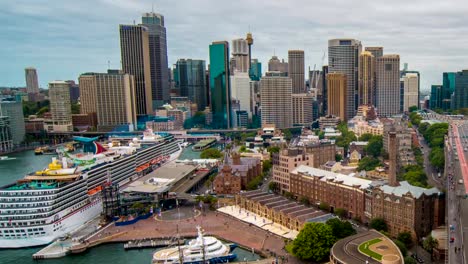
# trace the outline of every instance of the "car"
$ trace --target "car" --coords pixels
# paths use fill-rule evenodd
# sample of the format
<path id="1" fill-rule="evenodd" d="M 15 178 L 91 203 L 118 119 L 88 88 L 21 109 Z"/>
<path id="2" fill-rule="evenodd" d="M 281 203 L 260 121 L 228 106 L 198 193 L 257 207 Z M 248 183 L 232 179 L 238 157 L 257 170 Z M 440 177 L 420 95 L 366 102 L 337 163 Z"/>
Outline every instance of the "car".
<path id="1" fill-rule="evenodd" d="M 458 182 L 459 184 L 463 184 L 463 180 L 461 178 Z"/>

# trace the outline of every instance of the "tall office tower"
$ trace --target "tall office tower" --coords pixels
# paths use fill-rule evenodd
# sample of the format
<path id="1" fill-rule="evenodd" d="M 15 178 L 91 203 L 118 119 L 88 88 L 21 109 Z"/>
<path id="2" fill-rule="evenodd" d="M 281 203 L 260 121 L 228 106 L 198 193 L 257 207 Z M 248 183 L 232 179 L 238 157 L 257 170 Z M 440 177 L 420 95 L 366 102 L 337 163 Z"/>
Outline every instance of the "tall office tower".
<path id="1" fill-rule="evenodd" d="M 359 58 L 362 48 L 360 41 L 352 39 L 333 39 L 328 41 L 329 72 L 340 73 L 346 74 L 347 91 L 346 92 L 346 119 L 350 119 L 354 117 L 358 106 L 358 66 Z"/>
<path id="2" fill-rule="evenodd" d="M 232 124 L 231 101 L 231 92 L 229 66 L 229 43 L 225 41 L 218 41 L 212 43 L 209 48 L 210 62 L 209 70 L 210 80 L 211 109 L 213 118 L 212 126 L 215 128 L 220 128 L 222 129 L 231 128 Z"/>
<path id="3" fill-rule="evenodd" d="M 7 116 L 2 116 L 0 112 L 0 153 L 4 152 L 8 152 L 12 150 L 13 150 L 13 144 L 11 126 L 10 122 L 10 118 Z"/>
<path id="4" fill-rule="evenodd" d="M 375 58 L 383 56 L 383 47 L 365 47 L 365 51 L 367 51 L 371 53 L 374 57 Z"/>
<path id="5" fill-rule="evenodd" d="M 443 74 L 443 78 L 442 97 L 443 97 L 442 102 L 442 109 L 445 110 L 451 109 L 454 102 L 452 100 L 452 95 L 454 94 L 455 88 L 455 75 L 457 75 L 453 72 L 444 72 Z"/>
<path id="6" fill-rule="evenodd" d="M 71 108 L 70 96 L 69 83 L 62 81 L 53 81 L 49 83 L 49 90 L 50 106 L 50 110 L 52 118 L 52 131 L 63 132 L 72 131 L 73 129 L 72 123 Z"/>
<path id="7" fill-rule="evenodd" d="M 280 72 L 286 73 L 287 76 L 288 70 L 288 62 L 284 62 L 284 58 L 280 61 L 277 56 L 271 56 L 273 57 L 269 60 L 268 67 L 268 71 L 271 72 L 279 71 Z"/>
<path id="8" fill-rule="evenodd" d="M 250 80 L 248 73 L 244 72 L 237 72 L 230 76 L 231 86 L 231 93 L 232 99 L 239 101 L 239 110 L 247 112 L 249 120 L 252 116 L 250 105 L 251 103 Z"/>
<path id="9" fill-rule="evenodd" d="M 327 115 L 333 115 L 339 117 L 343 121 L 348 121 L 347 108 L 348 106 L 347 101 L 349 97 L 347 95 L 348 90 L 347 79 L 347 75 L 344 73 L 334 73 L 331 72 L 327 74 L 328 100 L 328 108 Z"/>
<path id="10" fill-rule="evenodd" d="M 408 64 L 404 62 L 404 66 L 403 70 L 400 71 L 400 78 L 402 78 L 408 74 L 414 74 L 417 76 L 417 80 L 418 84 L 417 90 L 418 96 L 417 94 L 418 99 L 418 103 L 419 102 L 420 92 L 420 75 L 419 71 L 409 70 L 408 69 Z M 404 105 L 404 101 L 403 103 L 404 97 L 404 87 L 402 86 L 400 98 L 401 98 L 400 106 L 401 104 L 401 109 L 403 112 Z M 419 108 L 419 103 L 418 104 L 415 105 Z"/>
<path id="11" fill-rule="evenodd" d="M 248 45 L 249 63 L 249 71 L 252 67 L 252 49 L 251 49 L 254 42 L 254 40 L 251 32 L 248 32 L 246 36 L 246 40 Z"/>
<path id="12" fill-rule="evenodd" d="M 461 71 L 456 73 L 455 78 L 455 84 L 454 105 L 455 109 L 464 108 L 468 108 L 468 70 L 463 70 Z"/>
<path id="13" fill-rule="evenodd" d="M 321 115 L 325 115 L 327 113 L 328 109 L 328 85 L 326 75 L 327 77 L 328 71 L 328 65 L 323 65 L 325 66 L 322 66 L 321 78 L 322 86 L 322 97 L 323 99 L 321 103 L 321 109 L 320 113 Z"/>
<path id="14" fill-rule="evenodd" d="M 417 74 L 413 73 L 407 73 L 406 75 L 401 78 L 402 85 L 404 90 L 403 95 L 403 107 L 402 111 L 408 111 L 410 106 L 418 106 L 419 98 L 419 79 Z"/>
<path id="15" fill-rule="evenodd" d="M 9 124 L 11 131 L 12 136 L 11 137 L 13 145 L 17 146 L 17 145 L 21 144 L 24 140 L 25 132 L 25 125 L 23 111 L 23 107 L 22 102 L 10 101 L 0 101 L 0 116 L 7 116 L 9 119 Z"/>
<path id="16" fill-rule="evenodd" d="M 108 70 L 108 73 L 85 73 L 79 76 L 82 97 L 90 100 L 83 100 L 81 111 L 82 114 L 87 114 L 95 112 L 97 117 L 98 131 L 111 131 L 115 129 L 129 131 L 133 131 L 136 127 L 136 113 L 135 88 L 134 77 L 128 74 L 123 73 L 116 70 Z"/>
<path id="17" fill-rule="evenodd" d="M 431 85 L 431 91 L 429 104 L 429 108 L 434 110 L 435 109 L 441 109 L 442 107 L 442 102 L 443 98 L 442 93 L 442 85 Z"/>
<path id="18" fill-rule="evenodd" d="M 198 111 L 203 111 L 207 105 L 206 84 L 205 73 L 206 69 L 204 60 L 179 59 L 176 64 L 174 72 L 174 78 L 176 82 L 176 86 L 180 92 L 180 96 L 184 97 L 188 97 L 189 100 L 197 104 Z"/>
<path id="19" fill-rule="evenodd" d="M 27 93 L 39 93 L 39 86 L 38 81 L 37 70 L 36 69 L 32 67 L 27 67 L 29 68 L 25 68 L 25 76 L 27 89 Z"/>
<path id="20" fill-rule="evenodd" d="M 377 113 L 381 116 L 389 116 L 401 113 L 400 112 L 400 69 L 399 71 L 400 63 L 400 59 L 399 55 L 384 55 L 377 58 L 376 61 L 376 101 Z"/>
<path id="21" fill-rule="evenodd" d="M 305 67 L 304 62 L 304 51 L 302 50 L 289 50 L 288 53 L 288 75 L 292 80 L 293 89 L 293 93 L 304 93 L 305 91 L 305 80 L 304 71 Z"/>
<path id="22" fill-rule="evenodd" d="M 151 69 L 150 64 L 150 54 L 148 29 L 144 26 L 138 25 L 120 25 L 120 39 L 122 63 L 123 72 L 134 76 L 135 80 L 136 98 L 137 115 L 149 115 L 153 113 L 152 96 Z M 166 69 L 167 65 L 163 68 Z"/>
<path id="23" fill-rule="evenodd" d="M 374 78 L 375 72 L 375 60 L 373 55 L 368 51 L 363 51 L 359 57 L 359 105 L 374 105 L 375 82 Z"/>
<path id="24" fill-rule="evenodd" d="M 247 40 L 240 38 L 241 39 L 236 39 L 232 41 L 232 58 L 235 62 L 233 66 L 233 70 L 234 71 L 229 74 L 233 75 L 235 71 L 244 72 L 249 72 L 250 63 L 249 60 L 250 55 L 249 54 L 249 46 Z"/>
<path id="25" fill-rule="evenodd" d="M 205 82 L 206 86 L 205 90 L 206 96 L 206 101 L 209 106 L 211 105 L 211 98 L 210 81 L 210 67 L 208 64 L 208 68 L 205 72 Z"/>
<path id="26" fill-rule="evenodd" d="M 167 69 L 168 69 L 167 43 L 166 34 L 166 30 L 164 22 L 164 16 L 157 13 L 151 12 L 149 13 L 144 13 L 142 17 L 142 25 L 148 29 L 149 49 L 149 57 L 151 81 L 152 107 L 155 108 L 169 102 L 170 98 L 169 78 Z"/>
<path id="27" fill-rule="evenodd" d="M 80 92 L 79 85 L 74 82 L 76 81 L 72 80 L 68 80 L 65 82 L 69 83 L 70 91 L 70 99 L 72 103 L 78 103 L 79 98 L 80 96 Z"/>
<path id="28" fill-rule="evenodd" d="M 280 129 L 292 127 L 292 82 L 291 78 L 284 76 L 279 72 L 270 72 L 260 79 L 261 107 L 262 107 L 261 114 L 261 121 L 262 125 L 269 124 L 273 124 Z"/>
<path id="29" fill-rule="evenodd" d="M 305 125 L 310 126 L 313 121 L 313 108 L 314 98 L 312 94 L 308 93 L 303 93 L 301 94 L 292 94 L 293 119 L 293 125 Z"/>
<path id="30" fill-rule="evenodd" d="M 262 76 L 262 66 L 261 62 L 258 61 L 258 59 L 252 59 L 250 68 L 249 75 L 252 81 L 259 81 Z"/>

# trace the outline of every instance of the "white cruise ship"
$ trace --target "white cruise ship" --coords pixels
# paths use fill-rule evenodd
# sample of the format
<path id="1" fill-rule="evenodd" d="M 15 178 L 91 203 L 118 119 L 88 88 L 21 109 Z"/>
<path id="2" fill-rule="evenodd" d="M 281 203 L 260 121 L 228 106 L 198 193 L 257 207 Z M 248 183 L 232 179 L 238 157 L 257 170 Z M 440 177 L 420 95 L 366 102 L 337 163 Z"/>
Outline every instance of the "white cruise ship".
<path id="1" fill-rule="evenodd" d="M 65 154 L 61 159 L 54 159 L 47 169 L 42 170 L 31 173 L 15 183 L 0 187 L 0 248 L 14 248 L 38 246 L 46 244 L 79 228 L 86 222 L 100 215 L 103 209 L 100 192 L 103 185 L 110 182 L 122 185 L 142 175 L 141 166 L 147 168 L 160 164 L 181 151 L 179 144 L 170 134 L 156 135 L 149 129 L 143 136 L 138 138 L 111 137 L 107 149 L 94 142 L 97 138 L 76 138 L 74 139 L 85 143 L 85 150 L 94 147 L 94 153 Z"/>
<path id="2" fill-rule="evenodd" d="M 153 258 L 153 264 L 180 264 L 182 259 L 183 264 L 203 264 L 207 263 L 211 264 L 222 263 L 226 263 L 235 259 L 236 255 L 231 253 L 231 247 L 223 243 L 215 237 L 207 236 L 205 237 L 200 226 L 197 226 L 198 232 L 198 237 L 192 240 L 186 245 L 178 246 L 160 250 L 154 253 Z"/>

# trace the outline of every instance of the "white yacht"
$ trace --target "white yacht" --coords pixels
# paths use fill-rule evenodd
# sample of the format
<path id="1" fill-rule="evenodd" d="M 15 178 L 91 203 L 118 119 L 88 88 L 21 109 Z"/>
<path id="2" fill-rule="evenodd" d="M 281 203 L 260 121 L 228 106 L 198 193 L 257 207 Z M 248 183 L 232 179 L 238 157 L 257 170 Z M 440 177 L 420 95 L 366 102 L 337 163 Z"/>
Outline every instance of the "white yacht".
<path id="1" fill-rule="evenodd" d="M 153 258 L 153 264 L 181 264 L 181 260 L 183 264 L 202 264 L 207 263 L 212 264 L 229 262 L 235 259 L 236 255 L 231 253 L 231 247 L 223 243 L 215 237 L 209 236 L 205 237 L 200 226 L 197 226 L 198 232 L 198 237 L 192 240 L 186 245 L 177 246 L 160 250 L 154 253 Z"/>

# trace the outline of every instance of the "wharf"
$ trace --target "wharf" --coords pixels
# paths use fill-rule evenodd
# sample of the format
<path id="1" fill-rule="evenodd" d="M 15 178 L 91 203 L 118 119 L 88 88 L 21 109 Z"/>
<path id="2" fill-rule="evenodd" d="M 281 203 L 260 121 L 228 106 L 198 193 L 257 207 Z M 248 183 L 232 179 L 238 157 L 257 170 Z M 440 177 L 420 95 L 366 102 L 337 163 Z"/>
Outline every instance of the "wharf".
<path id="1" fill-rule="evenodd" d="M 137 239 L 129 241 L 128 242 L 124 244 L 124 249 L 127 250 L 133 249 L 150 248 L 165 247 L 178 244 L 181 245 L 185 244 L 186 241 L 184 239 L 180 239 L 177 243 L 177 239 L 171 238 L 161 238 L 159 239 Z"/>

